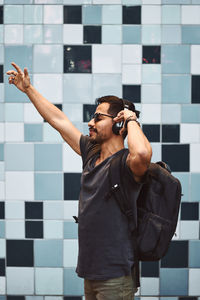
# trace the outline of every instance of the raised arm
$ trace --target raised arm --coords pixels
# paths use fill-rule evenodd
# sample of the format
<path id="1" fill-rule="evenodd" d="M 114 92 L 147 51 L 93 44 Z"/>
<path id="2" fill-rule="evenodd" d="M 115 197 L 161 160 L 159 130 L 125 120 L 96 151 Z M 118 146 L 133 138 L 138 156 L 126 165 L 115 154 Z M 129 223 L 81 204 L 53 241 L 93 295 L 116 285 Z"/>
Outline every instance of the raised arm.
<path id="1" fill-rule="evenodd" d="M 44 97 L 31 85 L 29 76 L 27 68 L 24 69 L 24 73 L 19 66 L 12 62 L 12 66 L 17 70 L 11 70 L 6 73 L 9 75 L 9 83 L 14 85 L 28 96 L 30 100 L 34 105 L 42 117 L 53 127 L 58 131 L 66 142 L 71 146 L 74 151 L 80 155 L 80 148 L 79 144 L 81 133 L 71 122 L 63 112 L 50 102 Z"/>

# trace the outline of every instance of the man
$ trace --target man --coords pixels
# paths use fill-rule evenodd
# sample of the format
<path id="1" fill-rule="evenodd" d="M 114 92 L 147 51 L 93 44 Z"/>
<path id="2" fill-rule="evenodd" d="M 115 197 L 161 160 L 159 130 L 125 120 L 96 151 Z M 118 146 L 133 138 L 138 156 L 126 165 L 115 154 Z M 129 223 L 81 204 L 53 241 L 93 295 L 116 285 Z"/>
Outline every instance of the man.
<path id="1" fill-rule="evenodd" d="M 119 155 L 124 147 L 124 136 L 129 135 L 127 140 L 129 152 L 121 167 L 123 172 L 123 177 L 128 180 L 132 180 L 132 184 L 135 198 L 136 199 L 142 186 L 141 181 L 149 165 L 151 159 L 152 151 L 150 144 L 138 124 L 134 105 L 128 101 L 124 101 L 114 96 L 107 96 L 99 98 L 95 114 L 88 124 L 89 128 L 89 136 L 83 136 L 74 126 L 69 120 L 64 113 L 46 99 L 30 84 L 30 79 L 26 68 L 22 71 L 14 62 L 12 64 L 16 70 L 11 70 L 6 73 L 9 75 L 9 83 L 14 85 L 27 95 L 43 118 L 59 132 L 63 138 L 72 148 L 76 153 L 82 156 L 84 167 L 81 182 L 81 188 L 79 206 L 79 252 L 77 270 L 78 275 L 84 278 L 85 294 L 87 300 L 123 300 L 128 300 L 133 299 L 135 290 L 135 278 L 132 276 L 134 268 L 134 261 L 130 229 L 127 218 L 123 215 L 114 199 L 112 197 L 108 200 L 106 196 L 110 190 L 109 179 L 109 169 L 110 161 L 117 155 Z M 116 131 L 116 125 L 122 121 L 124 122 L 122 129 Z M 126 105 L 129 109 L 124 109 Z"/>

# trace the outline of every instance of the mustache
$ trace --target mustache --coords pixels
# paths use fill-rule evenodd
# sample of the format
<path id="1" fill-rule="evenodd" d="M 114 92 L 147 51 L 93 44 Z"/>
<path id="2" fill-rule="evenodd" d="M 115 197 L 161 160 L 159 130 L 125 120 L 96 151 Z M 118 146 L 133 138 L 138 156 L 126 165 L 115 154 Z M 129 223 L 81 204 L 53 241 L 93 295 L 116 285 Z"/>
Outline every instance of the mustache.
<path id="1" fill-rule="evenodd" d="M 92 126 L 91 127 L 90 125 L 89 130 L 92 130 L 97 133 L 97 129 Z"/>

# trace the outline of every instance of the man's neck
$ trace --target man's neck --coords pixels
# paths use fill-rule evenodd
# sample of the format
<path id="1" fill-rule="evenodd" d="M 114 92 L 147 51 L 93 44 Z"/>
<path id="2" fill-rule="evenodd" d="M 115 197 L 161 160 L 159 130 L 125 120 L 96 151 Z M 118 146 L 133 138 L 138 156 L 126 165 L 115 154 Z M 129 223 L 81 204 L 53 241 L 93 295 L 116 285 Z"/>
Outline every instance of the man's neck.
<path id="1" fill-rule="evenodd" d="M 124 148 L 124 141 L 120 139 L 117 139 L 117 141 L 115 137 L 115 140 L 112 140 L 106 141 L 102 144 L 101 145 L 101 149 L 100 156 L 99 160 L 102 161 L 108 157 L 119 151 Z"/>

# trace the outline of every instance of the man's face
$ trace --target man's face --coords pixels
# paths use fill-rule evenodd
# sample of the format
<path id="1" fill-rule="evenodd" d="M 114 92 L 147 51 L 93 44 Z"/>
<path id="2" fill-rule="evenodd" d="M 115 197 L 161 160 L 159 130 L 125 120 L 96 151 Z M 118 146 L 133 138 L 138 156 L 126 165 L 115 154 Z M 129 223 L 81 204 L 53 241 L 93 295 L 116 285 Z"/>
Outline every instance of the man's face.
<path id="1" fill-rule="evenodd" d="M 96 117 L 90 120 L 88 124 L 89 128 L 89 132 L 90 138 L 100 144 L 112 137 L 113 133 L 112 131 L 113 119 L 111 115 L 111 114 L 108 113 L 108 111 L 110 104 L 108 103 L 101 103 L 97 108 L 95 112 L 96 116 Z"/>

